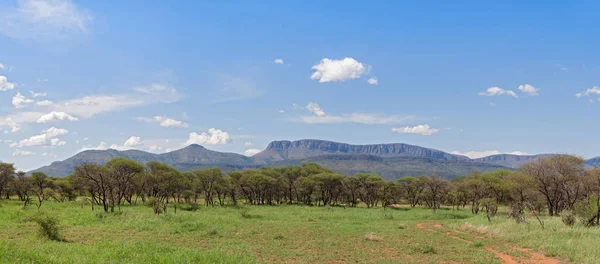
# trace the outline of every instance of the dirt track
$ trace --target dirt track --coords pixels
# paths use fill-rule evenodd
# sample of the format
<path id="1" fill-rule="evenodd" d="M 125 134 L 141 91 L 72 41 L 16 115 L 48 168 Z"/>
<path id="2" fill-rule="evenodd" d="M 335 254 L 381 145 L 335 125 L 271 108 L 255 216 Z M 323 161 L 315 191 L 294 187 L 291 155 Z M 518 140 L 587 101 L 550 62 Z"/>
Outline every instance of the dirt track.
<path id="1" fill-rule="evenodd" d="M 497 250 L 489 246 L 482 246 L 485 250 L 496 255 L 504 264 L 515 264 L 519 263 L 538 264 L 557 264 L 562 262 L 558 259 L 547 257 L 542 254 L 533 251 L 529 249 L 523 248 L 517 245 L 513 245 L 513 249 L 523 252 L 526 257 L 522 256 L 512 256 L 508 253 Z M 455 230 L 446 230 L 441 224 L 435 223 L 421 223 L 417 224 L 418 228 L 442 234 L 447 236 L 469 244 L 474 242 L 468 238 L 486 239 L 483 237 L 473 235 Z M 463 237 L 459 237 L 457 234 L 462 234 Z"/>

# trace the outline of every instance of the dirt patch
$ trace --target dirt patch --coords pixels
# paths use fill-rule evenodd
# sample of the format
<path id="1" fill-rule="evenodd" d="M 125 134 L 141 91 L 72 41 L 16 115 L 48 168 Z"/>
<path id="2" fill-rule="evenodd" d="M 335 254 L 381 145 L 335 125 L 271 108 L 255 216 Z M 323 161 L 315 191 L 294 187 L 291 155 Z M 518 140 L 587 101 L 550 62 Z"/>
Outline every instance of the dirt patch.
<path id="1" fill-rule="evenodd" d="M 492 248 L 488 246 L 485 246 L 482 248 L 489 252 L 494 254 L 505 264 L 529 263 L 534 264 L 556 264 L 560 263 L 560 260 L 553 258 L 547 257 L 542 254 L 533 251 L 529 249 L 527 249 L 514 245 L 513 248 L 527 254 L 527 257 L 525 259 L 519 258 L 519 261 L 517 261 L 510 255 L 505 252 L 499 251 Z M 454 235 L 454 232 L 477 238 L 481 239 L 484 237 L 478 236 L 473 236 L 466 233 L 454 230 L 455 231 L 448 231 L 450 230 L 444 232 L 442 225 L 437 223 L 433 224 L 429 223 L 418 223 L 417 226 L 418 228 L 426 230 L 433 232 L 440 233 L 471 245 L 473 241 L 462 238 L 458 236 Z"/>

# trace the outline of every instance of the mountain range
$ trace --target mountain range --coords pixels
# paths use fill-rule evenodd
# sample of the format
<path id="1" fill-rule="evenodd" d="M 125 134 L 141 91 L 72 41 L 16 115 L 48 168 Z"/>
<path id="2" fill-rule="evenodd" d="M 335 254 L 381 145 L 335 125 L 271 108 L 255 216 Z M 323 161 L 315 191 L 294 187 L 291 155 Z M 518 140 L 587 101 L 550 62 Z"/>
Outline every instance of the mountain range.
<path id="1" fill-rule="evenodd" d="M 72 173 L 74 167 L 84 162 L 103 164 L 113 158 L 118 157 L 130 158 L 142 163 L 150 161 L 158 161 L 166 163 L 182 171 L 192 171 L 198 169 L 213 167 L 218 167 L 226 171 L 238 170 L 265 166 L 278 167 L 292 165 L 298 165 L 304 162 L 316 162 L 337 172 L 352 175 L 358 172 L 369 172 L 376 173 L 387 179 L 394 179 L 404 176 L 413 175 L 429 175 L 434 174 L 449 178 L 468 174 L 474 170 L 483 171 L 488 171 L 500 169 L 515 169 L 527 162 L 552 155 L 553 154 L 527 155 L 519 155 L 503 154 L 474 159 L 433 149 L 412 145 L 399 143 L 389 144 L 354 145 L 321 140 L 300 140 L 296 141 L 275 141 L 270 143 L 265 150 L 251 157 L 247 157 L 239 154 L 214 151 L 199 145 L 191 145 L 181 149 L 161 154 L 150 153 L 138 150 L 132 150 L 120 151 L 112 149 L 104 150 L 89 150 L 81 152 L 63 161 L 56 161 L 51 164 L 32 171 L 40 171 L 55 177 L 62 177 Z M 586 166 L 600 166 L 600 156 L 586 161 Z"/>

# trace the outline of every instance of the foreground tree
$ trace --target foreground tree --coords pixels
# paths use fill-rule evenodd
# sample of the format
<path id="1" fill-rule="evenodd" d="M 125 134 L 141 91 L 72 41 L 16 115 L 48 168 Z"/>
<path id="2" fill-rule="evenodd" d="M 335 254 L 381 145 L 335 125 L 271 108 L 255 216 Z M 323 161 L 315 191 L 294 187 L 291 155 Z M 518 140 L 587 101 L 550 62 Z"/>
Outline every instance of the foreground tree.
<path id="1" fill-rule="evenodd" d="M 4 198 L 3 197 L 2 194 L 4 193 L 7 200 L 10 196 L 9 193 L 7 189 L 9 183 L 15 173 L 15 169 L 13 164 L 5 163 L 0 163 L 0 199 Z"/>

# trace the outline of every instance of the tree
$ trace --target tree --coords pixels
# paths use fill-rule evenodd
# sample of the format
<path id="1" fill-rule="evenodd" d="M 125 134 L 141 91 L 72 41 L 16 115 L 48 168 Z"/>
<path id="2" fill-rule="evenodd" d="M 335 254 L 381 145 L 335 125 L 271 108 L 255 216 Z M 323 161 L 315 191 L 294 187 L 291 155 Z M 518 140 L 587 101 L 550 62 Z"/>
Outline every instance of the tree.
<path id="1" fill-rule="evenodd" d="M 552 216 L 559 213 L 565 208 L 572 209 L 575 202 L 580 198 L 582 188 L 581 184 L 584 172 L 583 166 L 584 162 L 583 158 L 567 155 L 558 155 L 547 158 L 543 158 L 539 160 L 525 164 L 521 169 L 525 173 L 533 178 L 538 190 L 544 197 L 546 201 L 549 215 Z"/>
<path id="2" fill-rule="evenodd" d="M 204 191 L 205 197 L 205 202 L 206 206 L 214 206 L 213 195 L 215 191 L 215 185 L 222 179 L 223 175 L 222 171 L 217 168 L 211 168 L 213 169 L 198 170 L 193 173 L 198 177 L 198 180 L 200 189 Z"/>
<path id="3" fill-rule="evenodd" d="M 360 184 L 359 195 L 361 201 L 367 205 L 367 208 L 375 207 L 380 197 L 380 189 L 385 182 L 381 177 L 376 174 L 364 173 L 357 173 L 354 177 L 358 180 Z"/>
<path id="4" fill-rule="evenodd" d="M 310 176 L 317 186 L 320 194 L 318 199 L 322 202 L 323 206 L 330 204 L 335 204 L 339 197 L 342 192 L 342 183 L 344 176 L 340 174 L 334 173 L 321 173 L 314 175 Z"/>
<path id="5" fill-rule="evenodd" d="M 434 176 L 430 177 L 426 177 L 422 178 L 425 187 L 424 190 L 424 197 L 427 203 L 435 212 L 439 209 L 444 198 L 448 190 L 449 184 L 447 181 L 438 176 Z"/>
<path id="6" fill-rule="evenodd" d="M 33 189 L 38 199 L 38 203 L 37 208 L 39 209 L 42 205 L 43 201 L 46 200 L 45 188 L 48 186 L 48 178 L 46 174 L 42 172 L 33 172 L 31 176 L 32 182 L 34 187 Z"/>
<path id="7" fill-rule="evenodd" d="M 143 165 L 134 160 L 133 160 L 120 157 L 112 159 L 105 164 L 106 168 L 110 171 L 111 181 L 114 185 L 113 196 L 115 201 L 113 203 L 120 205 L 122 200 L 127 200 L 131 204 L 135 186 L 134 181 L 135 177 L 144 171 Z"/>
<path id="8" fill-rule="evenodd" d="M 110 172 L 106 167 L 91 163 L 83 163 L 75 168 L 75 174 L 74 181 L 89 192 L 91 196 L 91 203 L 102 204 L 104 212 L 109 211 L 110 198 L 113 192 L 114 187 L 113 182 L 111 182 Z M 111 209 L 114 212 L 114 203 Z"/>
<path id="9" fill-rule="evenodd" d="M 30 202 L 30 197 L 32 190 L 32 183 L 30 178 L 26 177 L 26 173 L 21 171 L 20 171 L 16 173 L 15 177 L 12 181 L 13 189 L 16 193 L 19 199 L 20 200 L 24 202 L 23 204 L 23 208 L 27 207 L 27 206 Z"/>
<path id="10" fill-rule="evenodd" d="M 410 176 L 406 176 L 399 179 L 397 181 L 402 191 L 402 195 L 406 198 L 410 205 L 413 209 L 419 202 L 420 197 L 422 192 L 424 188 L 423 182 L 418 178 Z"/>
<path id="11" fill-rule="evenodd" d="M 7 188 L 8 184 L 12 178 L 15 173 L 15 169 L 13 164 L 4 163 L 0 163 L 0 199 L 2 199 L 2 193 L 6 191 L 6 198 L 7 200 L 10 196 L 8 192 L 7 193 Z"/>

